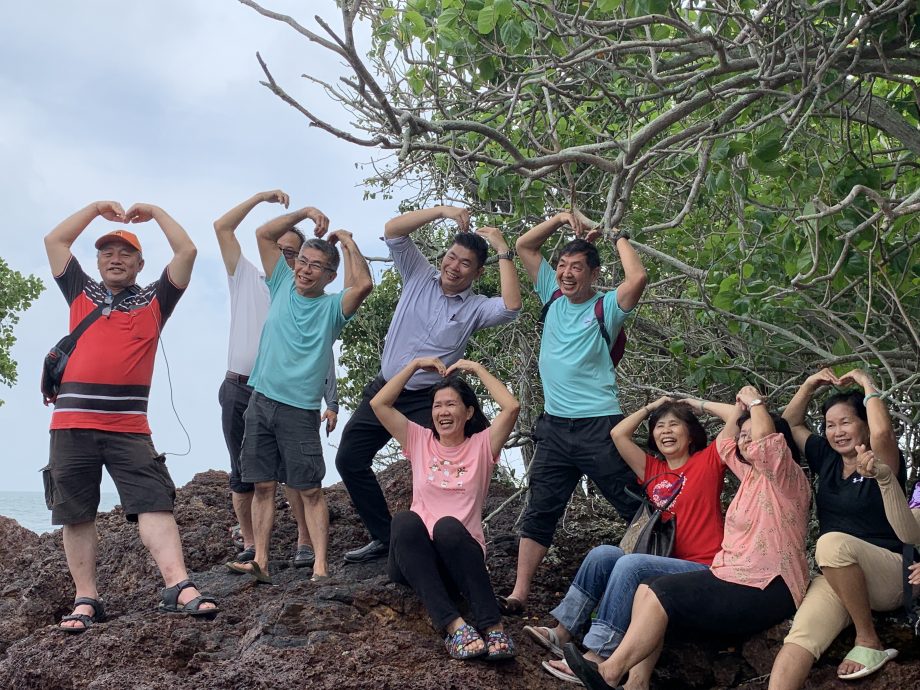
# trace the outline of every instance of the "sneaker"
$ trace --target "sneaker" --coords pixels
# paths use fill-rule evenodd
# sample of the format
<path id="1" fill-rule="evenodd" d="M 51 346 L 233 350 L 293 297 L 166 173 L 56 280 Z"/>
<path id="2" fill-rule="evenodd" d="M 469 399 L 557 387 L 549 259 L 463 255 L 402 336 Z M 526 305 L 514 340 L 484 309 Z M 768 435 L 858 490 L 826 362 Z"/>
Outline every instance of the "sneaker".
<path id="1" fill-rule="evenodd" d="M 315 562 L 315 553 L 310 545 L 299 545 L 293 557 L 293 564 L 295 568 L 308 567 L 312 567 Z"/>
<path id="2" fill-rule="evenodd" d="M 255 546 L 251 546 L 238 553 L 233 562 L 243 563 L 252 561 L 255 557 Z"/>
<path id="3" fill-rule="evenodd" d="M 388 545 L 377 539 L 374 540 L 362 547 L 354 550 L 348 551 L 344 555 L 344 560 L 349 563 L 359 563 L 383 557 L 388 555 Z"/>

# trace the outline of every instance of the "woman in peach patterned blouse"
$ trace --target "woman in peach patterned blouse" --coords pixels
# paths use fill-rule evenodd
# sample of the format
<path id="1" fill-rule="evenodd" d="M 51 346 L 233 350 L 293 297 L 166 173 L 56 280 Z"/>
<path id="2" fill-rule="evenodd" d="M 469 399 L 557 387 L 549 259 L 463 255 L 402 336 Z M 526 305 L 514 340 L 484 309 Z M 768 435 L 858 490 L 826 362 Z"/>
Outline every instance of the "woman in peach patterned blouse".
<path id="1" fill-rule="evenodd" d="M 631 624 L 619 647 L 609 659 L 597 665 L 583 657 L 572 643 L 563 649 L 570 668 L 588 688 L 616 687 L 631 668 L 648 657 L 657 658 L 669 625 L 717 634 L 751 635 L 792 616 L 803 598 L 808 579 L 805 544 L 811 487 L 797 461 L 798 452 L 787 424 L 781 418 L 770 414 L 756 389 L 748 385 L 737 394 L 735 419 L 728 421 L 716 441 L 723 461 L 742 482 L 726 514 L 722 548 L 708 570 L 659 577 L 639 587 L 634 599 Z"/>

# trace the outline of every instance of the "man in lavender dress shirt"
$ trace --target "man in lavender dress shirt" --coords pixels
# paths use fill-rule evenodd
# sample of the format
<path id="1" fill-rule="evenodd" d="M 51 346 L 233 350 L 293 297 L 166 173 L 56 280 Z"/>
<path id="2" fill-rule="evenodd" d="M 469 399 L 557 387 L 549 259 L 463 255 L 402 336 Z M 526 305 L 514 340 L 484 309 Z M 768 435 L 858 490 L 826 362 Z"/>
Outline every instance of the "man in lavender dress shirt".
<path id="1" fill-rule="evenodd" d="M 372 468 L 373 456 L 392 438 L 371 410 L 369 402 L 386 381 L 416 357 L 437 356 L 448 366 L 462 358 L 469 338 L 476 330 L 511 322 L 516 318 L 521 307 L 520 288 L 512 253 L 498 228 L 481 228 L 474 233 L 469 232 L 469 211 L 448 205 L 410 212 L 390 220 L 385 227 L 385 239 L 403 281 L 402 292 L 387 333 L 379 374 L 364 388 L 362 400 L 345 427 L 336 459 L 336 467 L 371 537 L 371 543 L 345 554 L 345 562 L 362 562 L 388 554 L 391 514 Z M 397 410 L 419 425 L 431 426 L 430 388 L 441 376 L 435 372 L 418 371 L 411 379 L 395 404 Z M 409 236 L 412 232 L 437 219 L 449 219 L 456 222 L 460 231 L 442 259 L 439 269 L 430 264 Z M 490 298 L 472 293 L 472 282 L 483 273 L 489 245 L 498 253 L 502 296 Z"/>

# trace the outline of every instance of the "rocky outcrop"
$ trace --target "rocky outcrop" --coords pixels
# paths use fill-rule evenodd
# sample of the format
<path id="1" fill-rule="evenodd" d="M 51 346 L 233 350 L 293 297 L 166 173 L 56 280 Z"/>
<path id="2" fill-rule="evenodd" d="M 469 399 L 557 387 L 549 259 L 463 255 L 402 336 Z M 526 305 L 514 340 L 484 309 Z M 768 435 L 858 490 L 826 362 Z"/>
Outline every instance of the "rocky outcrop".
<path id="1" fill-rule="evenodd" d="M 225 473 L 211 471 L 200 475 L 179 491 L 176 512 L 188 564 L 199 587 L 218 597 L 223 612 L 210 622 L 156 612 L 160 580 L 153 562 L 141 544 L 135 525 L 126 522 L 120 509 L 99 516 L 99 585 L 109 618 L 82 635 L 68 636 L 55 629 L 56 621 L 70 611 L 73 589 L 64 558 L 60 531 L 38 536 L 6 518 L 0 518 L 0 688 L 106 689 L 263 688 L 309 687 L 315 690 L 467 688 L 504 690 L 558 688 L 563 685 L 539 669 L 545 654 L 521 635 L 523 624 L 550 621 L 547 612 L 559 600 L 584 553 L 594 544 L 615 539 L 617 525 L 604 502 L 582 498 L 572 503 L 545 565 L 540 569 L 529 609 L 535 619 L 506 619 L 520 652 L 516 660 L 499 664 L 450 661 L 420 604 L 408 589 L 387 582 L 383 562 L 345 566 L 340 555 L 367 538 L 341 485 L 327 490 L 331 524 L 331 579 L 320 584 L 309 583 L 309 572 L 288 567 L 296 539 L 296 528 L 286 509 L 278 510 L 273 548 L 275 586 L 256 586 L 249 577 L 229 574 L 222 564 L 235 553 L 227 532 L 233 521 Z M 669 644 L 658 666 L 655 688 L 763 687 L 784 632 L 780 626 L 748 641 L 706 646 L 679 640 Z M 516 563 L 515 523 L 521 504 L 515 500 L 491 523 L 489 567 L 497 593 L 510 591 Z M 920 688 L 920 651 L 905 629 L 890 624 L 882 637 L 902 651 L 900 659 L 858 686 L 862 688 Z M 409 469 L 401 462 L 380 475 L 393 510 L 407 508 L 411 497 Z M 835 678 L 833 662 L 840 659 L 852 640 L 840 639 L 810 677 L 808 688 L 849 688 Z M 496 509 L 512 492 L 495 484 L 486 511 Z"/>

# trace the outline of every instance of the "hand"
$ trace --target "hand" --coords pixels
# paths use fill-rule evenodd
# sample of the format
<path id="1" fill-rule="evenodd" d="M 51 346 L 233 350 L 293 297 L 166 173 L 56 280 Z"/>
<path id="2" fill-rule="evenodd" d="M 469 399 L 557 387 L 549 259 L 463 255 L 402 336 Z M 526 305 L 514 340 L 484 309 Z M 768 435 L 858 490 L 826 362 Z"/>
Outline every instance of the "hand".
<path id="1" fill-rule="evenodd" d="M 326 427 L 325 429 L 327 437 L 336 428 L 338 415 L 337 413 L 329 409 L 326 409 L 323 414 L 321 418 L 321 423 L 324 419 L 326 423 Z"/>
<path id="2" fill-rule="evenodd" d="M 913 564 L 909 566 L 910 575 L 908 580 L 910 584 L 915 585 L 920 585 L 920 562 Z"/>
<path id="3" fill-rule="evenodd" d="M 456 362 L 446 369 L 445 377 L 456 371 L 466 372 L 474 374 L 478 376 L 478 374 L 482 367 L 480 363 L 471 360 L 461 359 Z"/>
<path id="4" fill-rule="evenodd" d="M 338 229 L 329 234 L 327 241 L 331 244 L 335 245 L 338 241 L 344 245 L 353 243 L 353 236 L 351 232 L 343 229 Z"/>
<path id="5" fill-rule="evenodd" d="M 806 380 L 805 383 L 816 389 L 828 385 L 839 385 L 839 379 L 830 368 L 824 368 L 817 372 L 809 376 Z"/>
<path id="6" fill-rule="evenodd" d="M 582 237 L 586 230 L 581 221 L 583 216 L 573 211 L 564 211 L 559 213 L 554 217 L 559 226 L 567 225 L 572 228 L 576 237 Z"/>
<path id="7" fill-rule="evenodd" d="M 499 229 L 495 227 L 480 227 L 474 233 L 484 238 L 495 251 L 499 253 L 503 253 L 509 251 L 508 245 Z"/>
<path id="8" fill-rule="evenodd" d="M 442 218 L 452 220 L 456 222 L 458 227 L 459 232 L 470 232 L 470 213 L 468 209 L 460 207 L 450 206 L 445 205 L 440 207 Z"/>
<path id="9" fill-rule="evenodd" d="M 150 221 L 153 217 L 158 209 L 158 207 L 144 203 L 136 203 L 130 207 L 124 215 L 124 221 L 127 223 L 141 223 Z"/>
<path id="10" fill-rule="evenodd" d="M 437 371 L 442 377 L 447 375 L 447 369 L 443 362 L 438 357 L 422 357 L 414 360 L 414 363 L 417 370 L 422 369 L 428 371 Z"/>
<path id="11" fill-rule="evenodd" d="M 838 385 L 843 386 L 854 384 L 859 386 L 865 389 L 870 388 L 874 390 L 875 386 L 872 380 L 864 370 L 856 368 L 850 371 L 838 378 Z"/>
<path id="12" fill-rule="evenodd" d="M 261 202 L 280 203 L 287 209 L 289 206 L 290 200 L 289 195 L 281 190 L 273 190 L 260 193 L 258 196 Z"/>
<path id="13" fill-rule="evenodd" d="M 98 214 L 107 220 L 115 222 L 124 222 L 125 216 L 123 208 L 118 202 L 112 201 L 99 201 L 95 203 L 95 207 Z"/>
<path id="14" fill-rule="evenodd" d="M 663 396 L 645 406 L 649 413 L 666 403 L 675 402 L 674 398 L 670 396 Z"/>
<path id="15" fill-rule="evenodd" d="M 856 465 L 857 472 L 864 477 L 875 478 L 878 474 L 874 453 L 863 444 L 856 445 L 857 454 Z"/>
<path id="16" fill-rule="evenodd" d="M 329 220 L 327 216 L 319 210 L 314 207 L 305 207 L 299 211 L 305 218 L 313 221 L 315 225 L 314 232 L 315 237 L 322 238 L 327 232 L 329 224 Z"/>
<path id="17" fill-rule="evenodd" d="M 750 403 L 754 400 L 762 398 L 761 394 L 755 387 L 748 385 L 740 389 L 736 395 L 736 401 L 741 403 L 745 409 L 749 409 Z"/>

